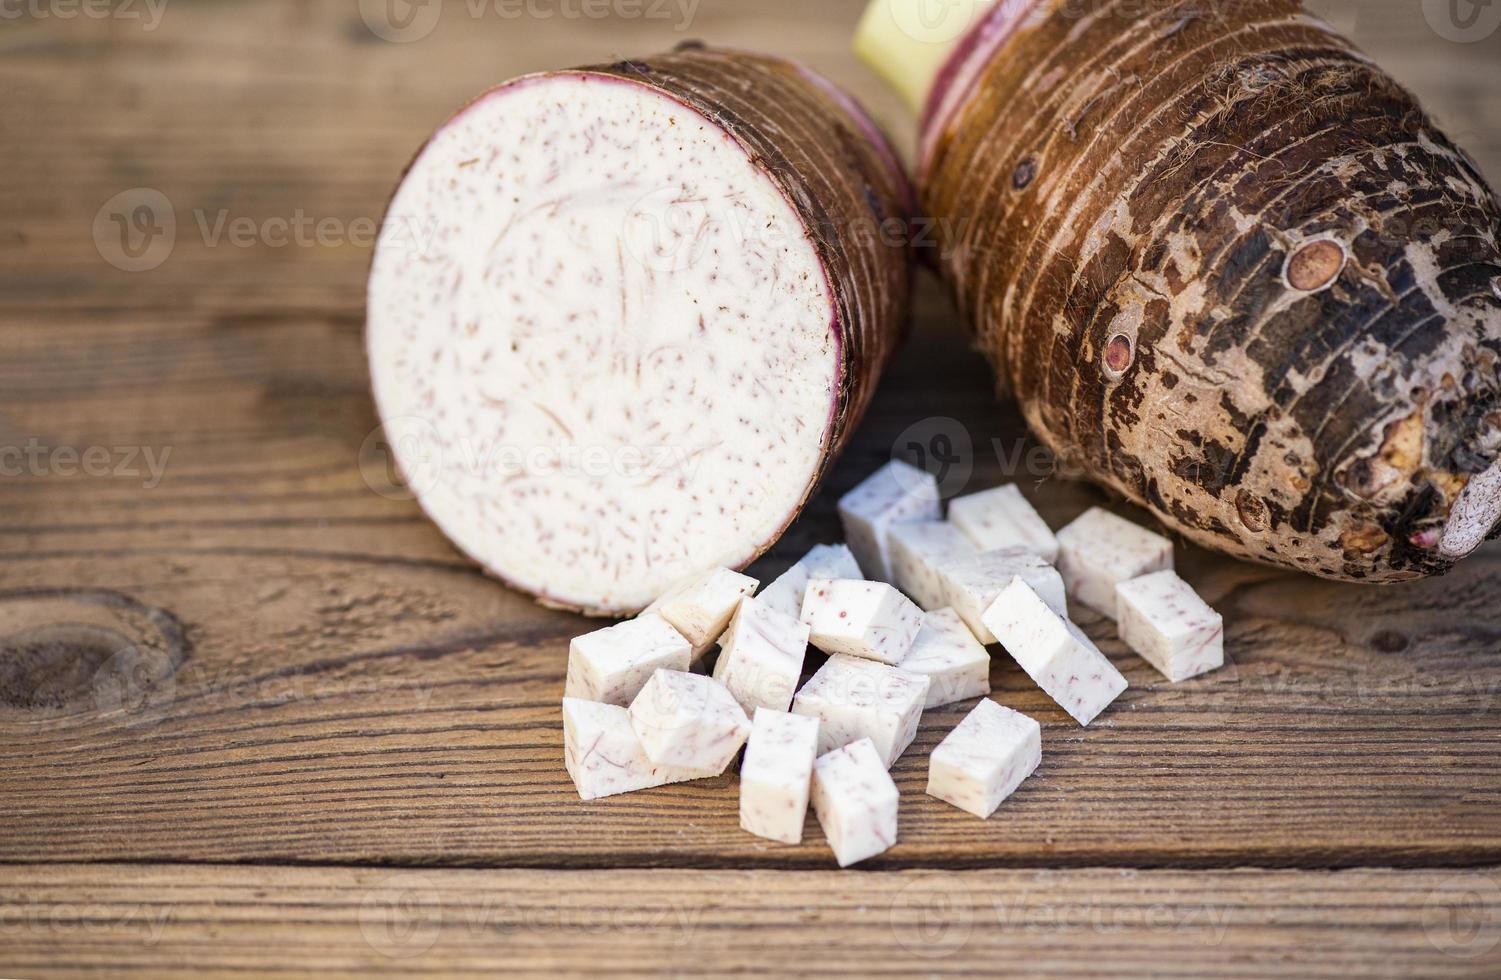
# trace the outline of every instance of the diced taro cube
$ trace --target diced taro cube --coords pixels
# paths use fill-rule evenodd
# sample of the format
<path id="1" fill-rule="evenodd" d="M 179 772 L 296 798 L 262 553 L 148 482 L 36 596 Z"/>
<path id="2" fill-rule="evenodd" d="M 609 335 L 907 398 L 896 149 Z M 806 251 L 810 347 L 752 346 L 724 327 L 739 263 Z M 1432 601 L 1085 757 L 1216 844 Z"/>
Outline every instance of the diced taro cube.
<path id="1" fill-rule="evenodd" d="M 740 826 L 756 836 L 795 845 L 801 841 L 810 794 L 812 770 L 817 753 L 818 719 L 807 716 L 757 708 L 740 773 Z"/>
<path id="2" fill-rule="evenodd" d="M 720 681 L 749 715 L 761 707 L 785 712 L 790 704 L 802 672 L 809 636 L 809 627 L 797 619 L 785 615 L 756 598 L 748 597 L 743 600 L 720 642 L 722 649 L 714 668 L 713 677 Z"/>
<path id="3" fill-rule="evenodd" d="M 890 664 L 898 663 L 907 652 L 920 629 L 922 611 L 894 587 L 885 583 L 864 581 L 815 579 L 809 582 L 800 619 L 809 626 L 811 643 L 826 653 L 855 656 Z"/>
<path id="4" fill-rule="evenodd" d="M 891 582 L 892 572 L 887 542 L 887 530 L 896 523 L 919 520 L 937 520 L 941 515 L 940 493 L 936 480 L 930 473 L 894 459 L 841 498 L 838 507 L 846 538 L 866 577 Z"/>
<path id="5" fill-rule="evenodd" d="M 1180 682 L 1221 667 L 1224 663 L 1223 622 L 1221 615 L 1208 606 L 1188 584 L 1173 571 L 1161 571 L 1117 585 L 1117 618 L 1119 635 L 1126 644 L 1171 681 Z"/>
<path id="6" fill-rule="evenodd" d="M 1010 655 L 1037 684 L 1081 725 L 1087 725 L 1127 687 L 1126 680 L 1090 639 L 1071 622 L 1059 616 L 1022 580 L 1013 580 L 985 613 L 984 622 Z"/>
<path id="7" fill-rule="evenodd" d="M 898 791 L 875 747 L 867 738 L 820 756 L 815 762 L 812 789 L 812 804 L 839 866 L 845 867 L 881 853 L 893 846 L 897 840 Z"/>
<path id="8" fill-rule="evenodd" d="M 931 754 L 926 793 L 986 820 L 1037 767 L 1041 758 L 1040 725 L 1031 718 L 987 699 L 981 701 L 959 725 L 944 738 Z"/>
<path id="9" fill-rule="evenodd" d="M 915 739 L 930 680 L 926 677 L 868 660 L 837 655 L 830 657 L 794 697 L 792 712 L 820 718 L 819 753 L 870 737 L 889 768 Z"/>
<path id="10" fill-rule="evenodd" d="M 692 645 L 662 618 L 654 613 L 647 614 L 573 639 L 570 644 L 565 696 L 627 707 L 657 669 L 687 671 L 692 655 Z"/>
<path id="11" fill-rule="evenodd" d="M 925 613 L 922 627 L 914 644 L 899 666 L 902 670 L 929 677 L 930 683 L 924 705 L 926 710 L 985 695 L 990 692 L 990 656 L 953 609 L 946 608 Z"/>
<path id="12" fill-rule="evenodd" d="M 1112 619 L 1115 615 L 1115 586 L 1121 582 L 1173 567 L 1173 547 L 1168 539 L 1096 506 L 1058 532 L 1059 550 L 1058 568 L 1064 579 L 1069 597 Z"/>
<path id="13" fill-rule="evenodd" d="M 980 550 L 988 551 L 1012 547 L 1021 547 L 1052 564 L 1057 560 L 1059 544 L 1052 530 L 1013 483 L 1005 486 L 953 499 L 949 506 L 949 520 L 970 537 Z"/>
<path id="14" fill-rule="evenodd" d="M 983 615 L 1003 589 L 1015 578 L 1022 579 L 1061 616 L 1067 617 L 1068 613 L 1064 582 L 1057 570 L 1034 554 L 1018 547 L 987 552 L 940 567 L 940 579 L 948 605 L 954 609 L 980 642 L 987 644 L 997 642 L 983 622 Z"/>
<path id="15" fill-rule="evenodd" d="M 710 677 L 682 672 L 657 670 L 629 707 L 632 725 L 648 757 L 655 763 L 723 772 L 748 737 L 750 724 L 746 714 L 723 684 Z"/>

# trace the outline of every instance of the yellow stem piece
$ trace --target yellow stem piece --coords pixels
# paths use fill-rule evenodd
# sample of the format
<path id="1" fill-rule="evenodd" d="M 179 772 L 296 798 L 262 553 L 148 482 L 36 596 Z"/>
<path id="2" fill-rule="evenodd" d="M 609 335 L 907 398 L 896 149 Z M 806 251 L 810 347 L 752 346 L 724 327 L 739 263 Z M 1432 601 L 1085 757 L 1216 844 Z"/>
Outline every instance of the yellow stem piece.
<path id="1" fill-rule="evenodd" d="M 999 0 L 871 0 L 856 32 L 855 47 L 856 54 L 892 87 L 915 114 L 921 113 L 938 74 L 950 55 L 969 31 Z"/>

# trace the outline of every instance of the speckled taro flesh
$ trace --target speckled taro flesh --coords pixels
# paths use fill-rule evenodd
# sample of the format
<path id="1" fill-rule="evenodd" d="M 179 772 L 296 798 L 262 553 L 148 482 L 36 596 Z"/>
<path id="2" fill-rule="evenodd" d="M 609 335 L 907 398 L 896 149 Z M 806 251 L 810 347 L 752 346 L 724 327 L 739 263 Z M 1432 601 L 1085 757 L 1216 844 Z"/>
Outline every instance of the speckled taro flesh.
<path id="1" fill-rule="evenodd" d="M 375 397 L 397 464 L 424 508 L 455 543 L 495 575 L 551 604 L 606 614 L 634 613 L 683 577 L 716 566 L 742 567 L 768 548 L 803 507 L 863 412 L 902 329 L 910 283 L 905 228 L 909 190 L 889 146 L 855 104 L 817 76 L 784 60 L 693 46 L 655 59 L 524 77 L 478 97 L 438 131 L 415 160 L 390 205 L 369 280 L 368 344 Z"/>

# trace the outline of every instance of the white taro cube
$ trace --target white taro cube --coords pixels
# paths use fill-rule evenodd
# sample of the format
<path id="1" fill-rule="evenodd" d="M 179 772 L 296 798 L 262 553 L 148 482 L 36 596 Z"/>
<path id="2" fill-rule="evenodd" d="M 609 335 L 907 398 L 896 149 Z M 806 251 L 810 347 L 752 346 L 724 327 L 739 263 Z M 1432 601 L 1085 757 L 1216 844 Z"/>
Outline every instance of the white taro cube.
<path id="1" fill-rule="evenodd" d="M 827 653 L 861 657 L 889 664 L 898 663 L 908 651 L 921 625 L 922 610 L 890 584 L 869 581 L 812 579 L 808 585 L 800 619 L 809 626 L 812 644 Z"/>
<path id="2" fill-rule="evenodd" d="M 707 651 L 724 631 L 743 597 L 753 594 L 760 583 L 755 579 L 723 567 L 691 577 L 672 588 L 646 610 L 660 615 L 692 644 L 695 659 Z"/>
<path id="3" fill-rule="evenodd" d="M 938 570 L 944 565 L 976 554 L 978 550 L 974 543 L 954 525 L 944 521 L 922 521 L 895 525 L 888 531 L 888 543 L 894 584 L 925 610 L 941 608 L 946 604 Z"/>
<path id="4" fill-rule="evenodd" d="M 793 701 L 792 712 L 819 718 L 819 752 L 823 753 L 864 738 L 870 738 L 889 768 L 914 740 L 930 682 L 929 678 L 868 660 L 837 655 L 829 658 L 797 694 Z"/>
<path id="5" fill-rule="evenodd" d="M 1041 758 L 1040 725 L 1027 716 L 987 699 L 981 701 L 966 717 L 931 753 L 926 793 L 986 820 L 1037 767 Z"/>
<path id="6" fill-rule="evenodd" d="M 863 739 L 820 756 L 814 764 L 812 801 L 815 812 L 840 867 L 845 867 L 881 853 L 893 846 L 897 838 L 898 789 L 882 762 L 879 752 L 869 739 Z"/>
<path id="7" fill-rule="evenodd" d="M 864 576 L 851 550 L 845 544 L 815 546 L 801 559 L 761 591 L 756 599 L 795 619 L 799 617 L 807 585 L 811 579 L 860 579 Z"/>
<path id="8" fill-rule="evenodd" d="M 1013 483 L 998 488 L 956 498 L 949 504 L 949 520 L 972 540 L 980 550 L 987 551 L 1020 546 L 1051 564 L 1057 560 L 1059 544 L 1052 530 Z"/>
<path id="9" fill-rule="evenodd" d="M 1128 686 L 1126 680 L 1089 638 L 1072 623 L 1058 615 L 1023 581 L 1013 579 L 983 616 L 985 624 L 1006 650 L 1040 688 L 1061 706 L 1081 725 L 1087 725 Z"/>
<path id="10" fill-rule="evenodd" d="M 659 764 L 722 772 L 733 759 L 749 734 L 750 723 L 745 713 L 724 685 L 710 677 L 690 673 L 658 670 L 633 701 L 629 709 L 632 725 L 648 757 Z"/>
<path id="11" fill-rule="evenodd" d="M 1058 568 L 1064 579 L 1069 596 L 1106 617 L 1115 618 L 1115 585 L 1154 572 L 1173 568 L 1173 547 L 1168 539 L 1096 506 L 1058 532 L 1059 549 Z"/>
<path id="12" fill-rule="evenodd" d="M 627 707 L 657 669 L 687 671 L 693 654 L 691 644 L 659 615 L 648 613 L 628 621 L 575 638 L 570 643 L 565 696 Z"/>
<path id="13" fill-rule="evenodd" d="M 1224 666 L 1223 619 L 1174 571 L 1160 571 L 1117 585 L 1117 619 L 1119 635 L 1128 646 L 1172 682 L 1180 682 Z"/>
<path id="14" fill-rule="evenodd" d="M 789 844 L 800 844 L 809 802 L 813 766 L 817 753 L 818 719 L 759 707 L 755 714 L 740 773 L 740 824 L 742 829 L 761 837 Z"/>
<path id="15" fill-rule="evenodd" d="M 1003 589 L 1015 578 L 1023 579 L 1058 615 L 1067 618 L 1068 612 L 1064 582 L 1057 570 L 1035 554 L 1020 548 L 1007 548 L 987 552 L 940 567 L 940 577 L 946 600 L 982 644 L 995 643 L 996 639 L 983 622 L 983 615 Z"/>
<path id="16" fill-rule="evenodd" d="M 795 618 L 787 616 L 756 598 L 748 597 L 743 600 L 720 642 L 722 650 L 715 665 L 713 677 L 720 681 L 748 714 L 762 707 L 784 712 L 788 709 L 801 676 L 809 637 L 809 627 Z"/>
<path id="17" fill-rule="evenodd" d="M 941 517 L 940 493 L 936 479 L 929 473 L 898 460 L 893 460 L 839 499 L 838 509 L 847 541 L 866 577 L 891 582 L 893 578 L 887 542 L 887 530 L 896 523 L 920 520 L 935 520 Z"/>
<path id="18" fill-rule="evenodd" d="M 566 697 L 562 703 L 565 756 L 565 766 L 581 798 L 586 801 L 658 786 L 717 775 L 717 771 L 663 765 L 653 762 L 646 754 L 635 732 L 627 709 L 616 705 Z"/>
<path id="19" fill-rule="evenodd" d="M 925 613 L 922 627 L 914 644 L 899 666 L 902 670 L 929 677 L 930 683 L 924 705 L 927 710 L 990 693 L 990 656 L 954 610 L 946 608 Z"/>

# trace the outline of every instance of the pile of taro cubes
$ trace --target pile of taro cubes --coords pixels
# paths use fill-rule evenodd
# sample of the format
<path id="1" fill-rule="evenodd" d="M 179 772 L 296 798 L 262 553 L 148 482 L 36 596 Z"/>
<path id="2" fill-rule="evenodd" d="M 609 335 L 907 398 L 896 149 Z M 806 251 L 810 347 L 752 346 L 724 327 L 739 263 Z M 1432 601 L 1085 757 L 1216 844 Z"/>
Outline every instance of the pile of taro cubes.
<path id="1" fill-rule="evenodd" d="M 935 479 L 919 469 L 892 461 L 838 503 L 848 545 L 819 546 L 757 594 L 758 581 L 727 569 L 712 570 L 672 589 L 635 619 L 579 637 L 571 643 L 563 708 L 566 767 L 584 800 L 722 774 L 745 748 L 740 770 L 740 823 L 746 831 L 774 841 L 800 843 L 810 801 L 840 867 L 880 854 L 897 840 L 898 792 L 888 770 L 914 740 L 922 710 L 979 697 L 979 704 L 932 750 L 926 793 L 986 819 L 1041 762 L 1040 726 L 1035 720 L 990 700 L 990 644 L 997 644 L 1080 725 L 1088 725 L 1127 688 L 1127 681 L 1068 616 L 1071 601 L 1116 620 L 1122 641 L 1175 683 L 1223 665 L 1222 621 L 1174 571 L 1170 541 L 1097 507 L 1054 534 L 1013 484 L 955 499 L 945 521 Z M 830 656 L 799 689 L 809 643 Z M 710 674 L 693 670 L 716 643 L 720 651 Z"/>

